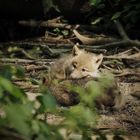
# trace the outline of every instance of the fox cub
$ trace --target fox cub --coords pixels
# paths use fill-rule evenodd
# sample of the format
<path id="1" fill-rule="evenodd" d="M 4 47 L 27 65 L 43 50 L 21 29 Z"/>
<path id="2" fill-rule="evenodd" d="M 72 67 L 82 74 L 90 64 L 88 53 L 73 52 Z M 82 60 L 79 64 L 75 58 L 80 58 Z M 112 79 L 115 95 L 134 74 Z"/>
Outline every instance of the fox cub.
<path id="1" fill-rule="evenodd" d="M 56 61 L 57 62 L 53 65 L 52 66 L 50 70 L 50 74 L 54 76 L 55 78 L 63 80 L 66 79 L 77 79 L 87 77 L 97 77 L 99 76 L 98 69 L 103 59 L 103 55 L 101 54 L 99 55 L 87 52 L 84 50 L 79 49 L 77 45 L 76 44 L 73 48 L 72 53 L 71 55 L 65 56 L 62 58 Z"/>
<path id="2" fill-rule="evenodd" d="M 99 53 L 99 55 L 87 52 L 85 50 L 79 49 L 77 45 L 76 44 L 73 48 L 72 53 L 71 55 L 65 56 L 58 60 L 52 65 L 48 74 L 48 76 L 43 79 L 43 84 L 48 87 L 48 88 L 55 97 L 57 101 L 60 105 L 67 106 L 78 104 L 80 100 L 79 94 L 74 91 L 73 90 L 68 88 L 67 85 L 81 86 L 82 87 L 86 89 L 88 89 L 88 85 L 90 85 L 96 82 L 91 82 L 97 80 L 96 84 L 100 84 L 100 74 L 98 70 L 101 63 L 103 59 L 103 55 Z M 100 109 L 101 107 L 102 106 L 115 106 L 119 105 L 120 96 L 119 92 L 115 92 L 117 91 L 116 84 L 113 83 L 115 82 L 111 82 L 109 86 L 100 86 L 101 90 L 103 88 L 101 95 L 95 100 L 95 102 Z"/>
<path id="3" fill-rule="evenodd" d="M 55 97 L 58 103 L 64 106 L 67 106 L 74 105 L 80 102 L 80 100 L 79 95 L 75 92 L 68 89 L 65 84 L 67 83 L 72 84 L 79 86 L 80 84 L 80 86 L 84 87 L 85 81 L 84 83 L 84 79 L 81 85 L 80 83 L 79 85 L 78 81 L 76 83 L 73 81 L 81 79 L 88 77 L 99 77 L 99 74 L 98 69 L 103 59 L 103 55 L 101 54 L 99 55 L 87 52 L 85 50 L 79 49 L 77 45 L 74 45 L 72 52 L 70 55 L 64 56 L 56 61 L 50 68 L 46 77 L 43 78 L 43 85 L 45 85 L 51 92 Z"/>

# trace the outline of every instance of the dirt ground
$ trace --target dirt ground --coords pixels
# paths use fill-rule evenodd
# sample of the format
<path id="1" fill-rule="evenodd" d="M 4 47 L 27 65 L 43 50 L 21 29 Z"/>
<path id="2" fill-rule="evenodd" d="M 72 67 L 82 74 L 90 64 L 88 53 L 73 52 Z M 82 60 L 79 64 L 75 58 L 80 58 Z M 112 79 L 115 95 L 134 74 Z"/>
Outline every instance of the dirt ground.
<path id="1" fill-rule="evenodd" d="M 129 69 L 132 71 L 134 70 L 134 73 L 123 73 L 123 75 L 117 76 L 118 82 L 120 89 L 121 93 L 124 95 L 125 99 L 125 105 L 123 109 L 118 111 L 110 112 L 106 114 L 102 114 L 100 115 L 101 117 L 98 123 L 97 128 L 102 129 L 106 131 L 112 131 L 117 129 L 120 130 L 126 130 L 127 133 L 131 135 L 140 135 L 140 75 L 139 75 L 135 72 L 135 68 L 136 69 L 140 70 L 134 65 L 135 66 Z M 3 54 L 3 58 L 0 59 L 2 65 L 8 65 L 6 64 L 15 65 L 20 65 L 24 67 L 25 69 L 26 78 L 24 80 L 16 79 L 15 78 L 14 83 L 22 88 L 26 91 L 30 98 L 34 99 L 35 96 L 38 95 L 39 91 L 39 85 L 35 84 L 36 80 L 37 80 L 41 83 L 42 76 L 46 73 L 49 65 L 55 61 L 55 59 L 45 59 L 39 49 L 39 54 L 40 58 L 35 60 L 27 58 L 21 57 L 21 55 L 17 55 L 16 58 L 8 59 L 9 52 L 7 51 L 9 47 L 7 44 L 7 48 L 4 48 L 5 50 Z M 50 123 L 56 119 L 60 119 L 61 122 L 61 118 L 54 116 L 50 115 L 47 120 Z M 64 52 L 67 50 L 64 48 L 62 48 L 61 51 Z M 52 49 L 56 52 L 60 51 L 59 48 L 58 50 Z M 29 50 L 27 51 L 31 52 L 33 50 L 28 48 Z M 107 62 L 105 58 L 103 63 Z M 117 68 L 111 68 L 112 69 L 110 70 L 115 69 Z M 28 80 L 32 78 L 32 81 Z M 132 64 L 139 62 L 137 61 Z M 124 63 L 121 65 L 125 65 Z M 10 46 L 12 46 L 11 43 Z M 127 68 L 126 65 L 125 68 Z M 35 47 L 37 46 L 32 46 Z"/>

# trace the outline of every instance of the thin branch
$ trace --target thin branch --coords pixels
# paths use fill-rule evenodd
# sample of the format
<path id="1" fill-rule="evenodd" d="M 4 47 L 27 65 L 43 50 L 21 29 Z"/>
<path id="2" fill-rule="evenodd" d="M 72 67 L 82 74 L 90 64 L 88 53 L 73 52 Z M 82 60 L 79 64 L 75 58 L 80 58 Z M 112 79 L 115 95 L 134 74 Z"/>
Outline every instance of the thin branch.
<path id="1" fill-rule="evenodd" d="M 125 31 L 124 30 L 124 29 L 119 20 L 114 20 L 114 22 L 117 28 L 119 33 L 123 40 L 124 39 L 125 40 L 129 40 L 129 38 Z"/>
<path id="2" fill-rule="evenodd" d="M 111 59 L 127 59 L 140 60 L 140 52 L 138 48 L 134 47 L 133 48 L 119 53 L 117 54 L 112 55 L 108 56 L 104 56 L 104 58 Z M 134 52 L 135 50 L 135 54 Z"/>
<path id="3" fill-rule="evenodd" d="M 0 61 L 2 63 L 17 63 L 30 64 L 50 64 L 55 61 L 53 60 L 55 59 L 42 59 L 34 60 L 24 59 L 10 58 L 1 58 Z"/>
<path id="4" fill-rule="evenodd" d="M 140 77 L 140 69 L 139 68 L 135 69 L 127 69 L 121 70 L 123 71 L 115 75 L 117 77 L 129 75 L 135 75 Z M 115 72 L 114 71 L 114 73 L 115 73 Z"/>
<path id="5" fill-rule="evenodd" d="M 43 70 L 46 69 L 44 70 L 49 69 L 49 67 L 45 65 L 38 66 L 34 65 L 29 65 L 25 66 L 26 71 L 29 72 L 35 70 Z"/>
<path id="6" fill-rule="evenodd" d="M 20 49 L 23 54 L 28 58 L 32 60 L 35 60 L 35 58 L 33 57 L 23 49 Z"/>
<path id="7" fill-rule="evenodd" d="M 104 56 L 104 58 L 113 59 L 127 59 L 140 60 L 140 53 L 135 53 L 137 54 L 127 55 L 129 56 L 125 55 L 120 55 L 122 56 L 116 55 Z"/>

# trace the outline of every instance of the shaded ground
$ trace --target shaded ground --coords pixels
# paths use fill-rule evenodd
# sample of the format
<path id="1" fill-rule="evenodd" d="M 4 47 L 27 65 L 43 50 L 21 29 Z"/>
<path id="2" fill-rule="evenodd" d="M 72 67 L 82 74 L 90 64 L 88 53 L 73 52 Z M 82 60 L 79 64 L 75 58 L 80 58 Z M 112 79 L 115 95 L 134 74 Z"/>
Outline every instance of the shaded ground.
<path id="1" fill-rule="evenodd" d="M 12 65 L 19 65 L 24 67 L 26 76 L 24 80 L 22 79 L 13 79 L 13 82 L 18 85 L 26 91 L 30 98 L 34 99 L 34 98 L 40 91 L 39 87 L 39 83 L 41 83 L 42 76 L 47 72 L 49 65 L 55 61 L 55 60 L 61 53 L 70 51 L 72 47 L 71 42 L 68 47 L 62 45 L 58 46 L 50 45 L 52 53 L 48 48 L 47 43 L 51 42 L 51 37 L 48 42 L 43 38 L 38 38 L 33 41 L 30 40 L 22 42 L 14 42 L 10 43 L 0 44 L 1 50 L 1 55 L 0 64 L 1 66 L 9 64 Z M 97 127 L 106 131 L 112 131 L 117 129 L 120 130 L 124 129 L 129 134 L 136 135 L 140 135 L 140 86 L 139 82 L 140 78 L 140 74 L 138 62 L 138 59 L 131 61 L 131 59 L 120 59 L 116 58 L 105 58 L 102 65 L 102 68 L 107 69 L 114 73 L 117 77 L 120 89 L 125 98 L 126 103 L 123 109 L 119 111 L 112 112 L 108 112 L 107 114 L 102 115 L 98 123 Z M 133 48 L 131 49 L 127 48 L 123 49 L 118 49 L 116 53 L 116 49 L 109 51 L 105 54 L 106 56 L 111 55 L 129 50 L 133 51 L 140 52 L 139 48 Z M 56 116 L 50 115 L 47 120 L 50 124 L 53 120 L 57 120 L 61 121 L 61 118 Z M 98 50 L 91 48 L 90 47 L 90 51 L 98 52 L 107 51 L 102 49 Z M 65 43 L 70 41 L 64 40 L 59 39 L 58 43 Z M 14 57 L 15 58 L 9 58 Z"/>

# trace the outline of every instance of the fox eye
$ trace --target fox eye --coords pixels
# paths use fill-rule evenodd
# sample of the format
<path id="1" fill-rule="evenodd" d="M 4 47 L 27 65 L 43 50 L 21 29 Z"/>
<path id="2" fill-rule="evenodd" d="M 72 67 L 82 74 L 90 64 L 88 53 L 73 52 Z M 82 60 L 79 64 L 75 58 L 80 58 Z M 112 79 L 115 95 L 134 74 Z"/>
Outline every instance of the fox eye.
<path id="1" fill-rule="evenodd" d="M 82 70 L 83 72 L 88 71 L 86 68 L 82 68 Z"/>

